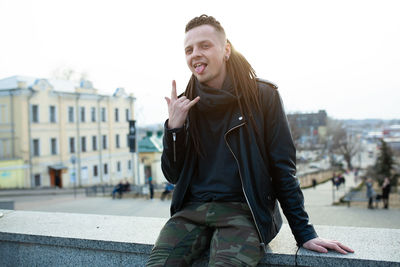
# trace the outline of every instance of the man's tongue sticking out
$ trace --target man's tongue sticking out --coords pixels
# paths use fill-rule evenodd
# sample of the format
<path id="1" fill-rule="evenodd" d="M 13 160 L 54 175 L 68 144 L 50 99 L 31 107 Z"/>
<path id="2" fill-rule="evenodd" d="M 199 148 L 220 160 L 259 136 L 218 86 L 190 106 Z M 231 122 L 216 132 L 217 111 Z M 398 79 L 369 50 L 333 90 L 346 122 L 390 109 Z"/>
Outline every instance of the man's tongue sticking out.
<path id="1" fill-rule="evenodd" d="M 196 73 L 198 74 L 202 74 L 205 69 L 206 65 L 205 64 L 202 64 L 198 65 L 195 69 Z"/>

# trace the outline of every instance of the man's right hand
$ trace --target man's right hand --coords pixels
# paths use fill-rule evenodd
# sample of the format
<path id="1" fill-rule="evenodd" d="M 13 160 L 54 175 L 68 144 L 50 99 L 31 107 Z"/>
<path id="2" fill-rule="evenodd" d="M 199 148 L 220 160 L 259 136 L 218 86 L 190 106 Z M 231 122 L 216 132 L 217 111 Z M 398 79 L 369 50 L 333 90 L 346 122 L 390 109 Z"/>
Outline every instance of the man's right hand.
<path id="1" fill-rule="evenodd" d="M 172 87 L 171 98 L 165 97 L 168 105 L 169 118 L 168 123 L 168 128 L 171 129 L 178 128 L 182 127 L 187 117 L 189 111 L 191 107 L 192 107 L 200 100 L 199 96 L 192 100 L 187 99 L 186 96 L 177 97 L 176 84 L 175 79 L 172 82 Z"/>

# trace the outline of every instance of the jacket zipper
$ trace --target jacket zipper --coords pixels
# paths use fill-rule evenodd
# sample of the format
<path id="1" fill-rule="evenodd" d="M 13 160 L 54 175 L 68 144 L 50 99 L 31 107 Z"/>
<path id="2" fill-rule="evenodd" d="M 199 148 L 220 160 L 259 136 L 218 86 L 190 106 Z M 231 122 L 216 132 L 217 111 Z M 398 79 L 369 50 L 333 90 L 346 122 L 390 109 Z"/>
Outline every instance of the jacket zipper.
<path id="1" fill-rule="evenodd" d="M 239 161 L 238 160 L 228 143 L 226 138 L 228 133 L 229 133 L 235 129 L 245 125 L 245 123 L 242 123 L 232 128 L 225 133 L 224 137 L 225 141 L 235 160 L 238 166 L 240 181 L 241 179 L 242 190 L 246 199 L 246 201 L 249 207 L 258 233 L 261 241 L 261 245 L 265 251 L 265 244 L 264 242 L 258 226 L 251 206 L 249 202 L 248 198 L 244 189 L 242 176 L 241 174 Z"/>
<path id="2" fill-rule="evenodd" d="M 174 132 L 172 133 L 173 141 L 173 152 L 174 162 L 176 162 L 176 133 Z"/>

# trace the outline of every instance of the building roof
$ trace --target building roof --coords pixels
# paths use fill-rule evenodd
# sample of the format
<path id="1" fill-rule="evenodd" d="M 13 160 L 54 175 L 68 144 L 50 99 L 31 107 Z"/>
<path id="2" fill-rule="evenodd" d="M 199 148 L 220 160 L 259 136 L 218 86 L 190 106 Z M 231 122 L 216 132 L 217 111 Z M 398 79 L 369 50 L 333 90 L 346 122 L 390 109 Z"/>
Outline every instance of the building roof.
<path id="1" fill-rule="evenodd" d="M 0 90 L 6 90 L 11 89 L 20 88 L 20 83 L 24 83 L 24 87 L 29 88 L 30 88 L 36 84 L 39 80 L 46 80 L 56 91 L 71 92 L 75 92 L 75 88 L 80 87 L 79 83 L 74 81 L 57 79 L 43 79 L 34 77 L 26 76 L 10 76 L 12 77 L 5 78 L 0 80 Z"/>
<path id="2" fill-rule="evenodd" d="M 138 142 L 139 149 L 139 153 L 142 152 L 159 152 L 161 153 L 163 149 L 162 140 L 162 136 L 147 136 Z"/>
<path id="3" fill-rule="evenodd" d="M 0 92 L 9 90 L 18 89 L 28 89 L 47 88 L 50 90 L 63 93 L 79 93 L 100 95 L 107 96 L 108 94 L 104 92 L 99 92 L 99 90 L 93 87 L 93 83 L 88 80 L 83 80 L 79 82 L 70 80 L 58 79 L 49 79 L 39 78 L 28 76 L 18 75 L 0 79 Z M 116 88 L 113 97 L 122 97 L 124 98 L 129 97 L 135 99 L 133 94 L 127 94 L 124 88 Z"/>

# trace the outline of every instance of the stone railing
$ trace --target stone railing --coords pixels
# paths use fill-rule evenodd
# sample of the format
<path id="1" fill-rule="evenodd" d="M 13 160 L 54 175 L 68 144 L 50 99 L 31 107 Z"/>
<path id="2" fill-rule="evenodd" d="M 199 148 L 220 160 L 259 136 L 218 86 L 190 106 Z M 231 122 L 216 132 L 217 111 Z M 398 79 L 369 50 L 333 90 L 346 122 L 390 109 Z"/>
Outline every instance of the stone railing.
<path id="1" fill-rule="evenodd" d="M 300 181 L 301 187 L 302 189 L 307 188 L 312 186 L 312 180 L 315 179 L 318 183 L 322 183 L 332 178 L 334 171 L 332 170 L 316 170 L 311 172 L 305 173 L 298 173 L 297 177 Z"/>
<path id="2" fill-rule="evenodd" d="M 166 219 L 158 218 L 97 215 L 0 210 L 0 252 L 0 266 L 144 266 L 153 245 Z M 295 263 L 295 256 L 297 248 L 293 237 L 288 226 L 284 225 L 278 235 L 269 245 L 265 256 L 259 266 L 372 266 L 400 266 L 400 229 L 387 229 L 323 226 L 315 226 L 319 234 L 324 237 L 339 240 L 353 248 L 357 252 L 347 255 L 343 255 L 333 252 L 321 254 L 300 249 Z M 207 256 L 205 255 L 197 261 L 192 266 L 207 266 Z"/>

